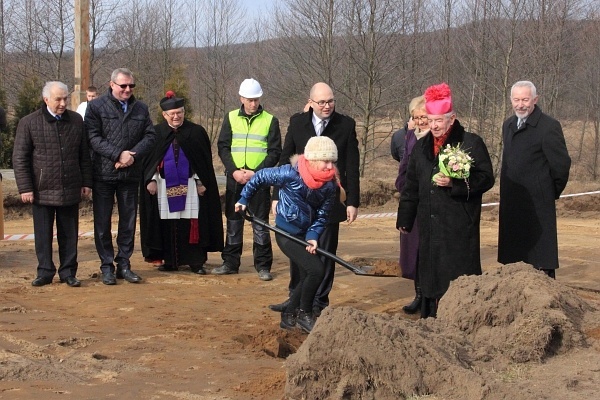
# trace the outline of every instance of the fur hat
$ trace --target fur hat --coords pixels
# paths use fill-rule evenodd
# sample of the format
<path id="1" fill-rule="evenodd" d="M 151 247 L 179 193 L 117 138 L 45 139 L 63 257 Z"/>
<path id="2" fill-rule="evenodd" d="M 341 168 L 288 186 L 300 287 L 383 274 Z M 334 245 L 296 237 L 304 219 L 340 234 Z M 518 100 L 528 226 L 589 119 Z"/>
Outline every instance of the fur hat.
<path id="1" fill-rule="evenodd" d="M 426 101 L 425 106 L 428 114 L 437 115 L 442 115 L 453 111 L 452 97 L 450 87 L 445 82 L 440 84 L 431 86 L 425 90 L 424 96 Z"/>
<path id="2" fill-rule="evenodd" d="M 175 92 L 171 91 L 167 91 L 165 96 L 160 102 L 160 106 L 163 111 L 167 111 L 169 110 L 176 109 L 184 107 L 184 99 L 175 97 Z"/>
<path id="3" fill-rule="evenodd" d="M 331 161 L 335 162 L 338 158 L 338 151 L 336 146 L 333 140 L 328 137 L 324 136 L 314 136 L 309 139 L 305 147 L 304 152 L 304 156 L 307 160 L 312 161 Z"/>

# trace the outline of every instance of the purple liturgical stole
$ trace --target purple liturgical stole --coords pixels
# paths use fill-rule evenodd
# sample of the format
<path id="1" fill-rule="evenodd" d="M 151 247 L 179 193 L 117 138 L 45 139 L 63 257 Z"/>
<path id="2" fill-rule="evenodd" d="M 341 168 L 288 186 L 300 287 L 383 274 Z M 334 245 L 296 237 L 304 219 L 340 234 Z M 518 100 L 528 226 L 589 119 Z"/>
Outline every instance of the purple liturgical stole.
<path id="1" fill-rule="evenodd" d="M 170 212 L 174 212 L 181 211 L 185 209 L 186 198 L 188 189 L 189 167 L 189 162 L 182 149 L 179 149 L 178 162 L 175 159 L 173 144 L 171 144 L 168 149 L 163 160 L 164 162 L 164 174 L 166 182 L 168 204 Z"/>

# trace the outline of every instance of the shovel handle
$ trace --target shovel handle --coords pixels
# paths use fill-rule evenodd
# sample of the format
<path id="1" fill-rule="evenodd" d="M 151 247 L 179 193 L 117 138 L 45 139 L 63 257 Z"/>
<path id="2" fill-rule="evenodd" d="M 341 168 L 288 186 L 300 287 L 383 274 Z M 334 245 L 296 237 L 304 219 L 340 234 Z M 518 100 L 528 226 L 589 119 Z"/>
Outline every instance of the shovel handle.
<path id="1" fill-rule="evenodd" d="M 311 245 L 304 240 L 292 235 L 289 233 L 275 226 L 273 226 L 248 213 L 246 207 L 246 211 L 241 212 L 243 217 L 247 220 L 255 223 L 281 235 L 301 245 L 308 246 Z M 334 254 L 318 247 L 317 246 L 316 252 L 321 255 L 330 259 L 357 275 L 370 276 L 379 276 L 384 277 L 391 276 L 393 275 L 375 275 L 369 274 L 360 268 L 340 258 Z"/>

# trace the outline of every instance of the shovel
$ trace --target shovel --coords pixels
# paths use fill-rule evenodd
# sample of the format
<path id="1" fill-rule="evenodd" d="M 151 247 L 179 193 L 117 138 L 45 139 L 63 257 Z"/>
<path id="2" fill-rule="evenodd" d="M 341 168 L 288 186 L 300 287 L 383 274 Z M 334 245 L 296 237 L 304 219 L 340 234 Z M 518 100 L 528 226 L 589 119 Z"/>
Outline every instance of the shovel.
<path id="1" fill-rule="evenodd" d="M 321 248 L 317 247 L 316 253 L 330 259 L 352 272 L 356 275 L 374 277 L 398 277 L 398 275 L 376 274 L 368 272 L 375 268 L 372 266 L 356 266 Z M 241 210 L 243 217 L 247 220 L 255 223 L 281 235 L 303 246 L 309 246 L 310 244 L 304 240 L 300 239 L 277 227 L 269 224 Z"/>

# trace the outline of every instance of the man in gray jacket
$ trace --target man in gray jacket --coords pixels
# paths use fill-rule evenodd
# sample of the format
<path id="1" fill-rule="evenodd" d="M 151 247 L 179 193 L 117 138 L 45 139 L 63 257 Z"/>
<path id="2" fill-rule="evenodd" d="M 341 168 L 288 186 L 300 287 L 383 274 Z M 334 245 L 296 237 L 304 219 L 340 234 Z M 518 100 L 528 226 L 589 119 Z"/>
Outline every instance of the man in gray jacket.
<path id="1" fill-rule="evenodd" d="M 133 252 L 138 202 L 138 188 L 143 172 L 142 158 L 151 152 L 156 136 L 147 105 L 135 99 L 133 92 L 135 85 L 132 72 L 125 68 L 117 68 L 111 75 L 110 88 L 106 94 L 89 102 L 85 116 L 85 124 L 92 152 L 94 187 L 93 206 L 95 243 L 101 262 L 102 282 L 107 285 L 116 285 L 116 278 L 122 278 L 131 283 L 138 283 L 143 279 L 131 270 L 130 258 Z M 112 242 L 111 221 L 115 196 L 117 201 L 119 218 L 117 240 L 118 250 L 116 256 Z"/>
<path id="2" fill-rule="evenodd" d="M 77 258 L 79 203 L 82 196 L 89 196 L 92 185 L 92 172 L 87 140 L 81 116 L 75 112 L 66 110 L 68 91 L 67 87 L 63 82 L 52 81 L 45 84 L 42 94 L 45 106 L 21 119 L 17 127 L 13 152 L 13 166 L 17 186 L 23 202 L 32 204 L 36 256 L 38 260 L 37 277 L 32 281 L 32 286 L 43 286 L 51 283 L 57 271 L 52 258 L 53 225 L 56 217 L 56 223 L 60 265 L 58 272 L 61 282 L 65 282 L 72 287 L 80 286 L 80 281 L 76 277 L 78 265 Z"/>

